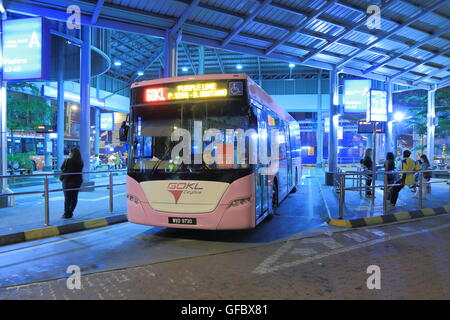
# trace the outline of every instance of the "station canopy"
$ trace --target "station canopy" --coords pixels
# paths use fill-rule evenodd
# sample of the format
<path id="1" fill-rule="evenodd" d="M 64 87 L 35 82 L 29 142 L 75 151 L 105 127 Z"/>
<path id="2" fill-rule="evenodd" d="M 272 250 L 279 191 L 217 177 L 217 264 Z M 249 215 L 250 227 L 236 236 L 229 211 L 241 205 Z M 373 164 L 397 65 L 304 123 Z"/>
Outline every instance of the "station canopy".
<path id="1" fill-rule="evenodd" d="M 173 35 L 180 31 L 179 58 L 179 75 L 199 73 L 199 46 L 204 46 L 204 73 L 243 72 L 257 78 L 262 76 L 273 78 L 303 77 L 317 73 L 317 69 L 336 70 L 353 76 L 384 81 L 392 80 L 396 84 L 427 89 L 439 88 L 450 84 L 450 0 L 427 1 L 417 0 L 392 0 L 382 1 L 348 0 L 344 1 L 326 0 L 176 0 L 153 1 L 149 0 L 10 0 L 5 3 L 6 11 L 23 14 L 44 16 L 64 22 L 68 17 L 67 6 L 79 5 L 82 15 L 82 24 L 111 29 L 111 59 L 121 61 L 120 67 L 112 67 L 110 74 L 129 82 L 135 80 L 137 71 L 145 72 L 141 79 L 155 78 L 163 63 L 164 38 L 170 31 Z"/>

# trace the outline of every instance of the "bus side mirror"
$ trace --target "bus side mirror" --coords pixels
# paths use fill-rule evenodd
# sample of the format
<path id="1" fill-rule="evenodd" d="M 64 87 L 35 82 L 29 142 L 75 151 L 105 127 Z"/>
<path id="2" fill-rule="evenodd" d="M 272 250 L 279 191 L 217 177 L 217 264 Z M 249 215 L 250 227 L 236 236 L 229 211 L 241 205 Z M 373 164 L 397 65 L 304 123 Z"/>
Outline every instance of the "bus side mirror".
<path id="1" fill-rule="evenodd" d="M 122 142 L 126 142 L 128 139 L 129 126 L 125 123 L 127 122 L 123 122 L 121 128 L 119 130 L 119 140 Z"/>

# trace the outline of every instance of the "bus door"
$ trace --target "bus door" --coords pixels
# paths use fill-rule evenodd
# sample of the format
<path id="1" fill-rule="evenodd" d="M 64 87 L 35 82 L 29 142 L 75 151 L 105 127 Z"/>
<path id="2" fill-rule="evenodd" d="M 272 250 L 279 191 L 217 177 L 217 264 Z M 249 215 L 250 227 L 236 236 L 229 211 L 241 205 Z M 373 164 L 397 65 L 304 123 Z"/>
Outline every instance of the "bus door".
<path id="1" fill-rule="evenodd" d="M 265 112 L 259 109 L 255 108 L 257 110 L 258 128 L 258 140 L 257 161 L 255 173 L 255 180 L 256 186 L 255 190 L 256 206 L 256 219 L 266 213 L 269 209 L 269 202 L 270 200 L 268 184 L 268 175 L 266 174 L 268 166 L 269 165 L 261 163 L 260 158 L 260 148 L 265 145 L 265 152 L 269 152 L 268 151 L 270 147 L 268 138 L 269 134 L 266 121 Z"/>

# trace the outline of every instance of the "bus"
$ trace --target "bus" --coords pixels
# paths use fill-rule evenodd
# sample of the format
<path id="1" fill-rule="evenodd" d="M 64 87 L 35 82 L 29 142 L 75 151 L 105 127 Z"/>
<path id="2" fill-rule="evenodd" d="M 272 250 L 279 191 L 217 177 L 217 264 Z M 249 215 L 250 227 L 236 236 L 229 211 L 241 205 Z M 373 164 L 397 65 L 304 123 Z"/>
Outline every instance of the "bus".
<path id="1" fill-rule="evenodd" d="M 130 148 L 127 173 L 127 198 L 128 220 L 133 223 L 162 227 L 216 230 L 253 229 L 268 216 L 273 214 L 281 201 L 295 191 L 301 177 L 301 157 L 300 128 L 298 122 L 281 107 L 246 74 L 213 74 L 209 75 L 183 76 L 137 82 L 131 85 L 131 102 L 127 140 Z M 276 161 L 276 170 L 268 170 L 274 161 L 249 161 L 264 151 Z M 177 129 L 187 134 L 183 138 L 173 139 Z M 236 133 L 240 130 L 245 133 L 239 141 Z M 257 140 L 257 149 L 252 149 L 249 144 Z M 188 147 L 180 149 L 180 140 Z M 246 147 L 240 149 L 239 144 L 243 140 Z M 275 140 L 278 149 L 271 150 Z M 216 135 L 211 137 L 211 131 Z"/>

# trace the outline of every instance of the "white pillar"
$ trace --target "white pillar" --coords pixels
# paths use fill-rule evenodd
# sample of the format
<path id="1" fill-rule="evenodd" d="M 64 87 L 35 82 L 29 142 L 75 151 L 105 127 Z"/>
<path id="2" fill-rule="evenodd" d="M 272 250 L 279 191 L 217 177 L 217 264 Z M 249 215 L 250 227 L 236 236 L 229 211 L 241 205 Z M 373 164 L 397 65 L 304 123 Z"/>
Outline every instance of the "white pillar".
<path id="1" fill-rule="evenodd" d="M 434 148 L 435 140 L 434 142 L 435 134 L 435 121 L 436 117 L 435 110 L 435 92 L 436 88 L 433 89 L 428 91 L 428 96 L 427 119 L 427 156 L 431 164 L 433 164 L 434 160 Z"/>

